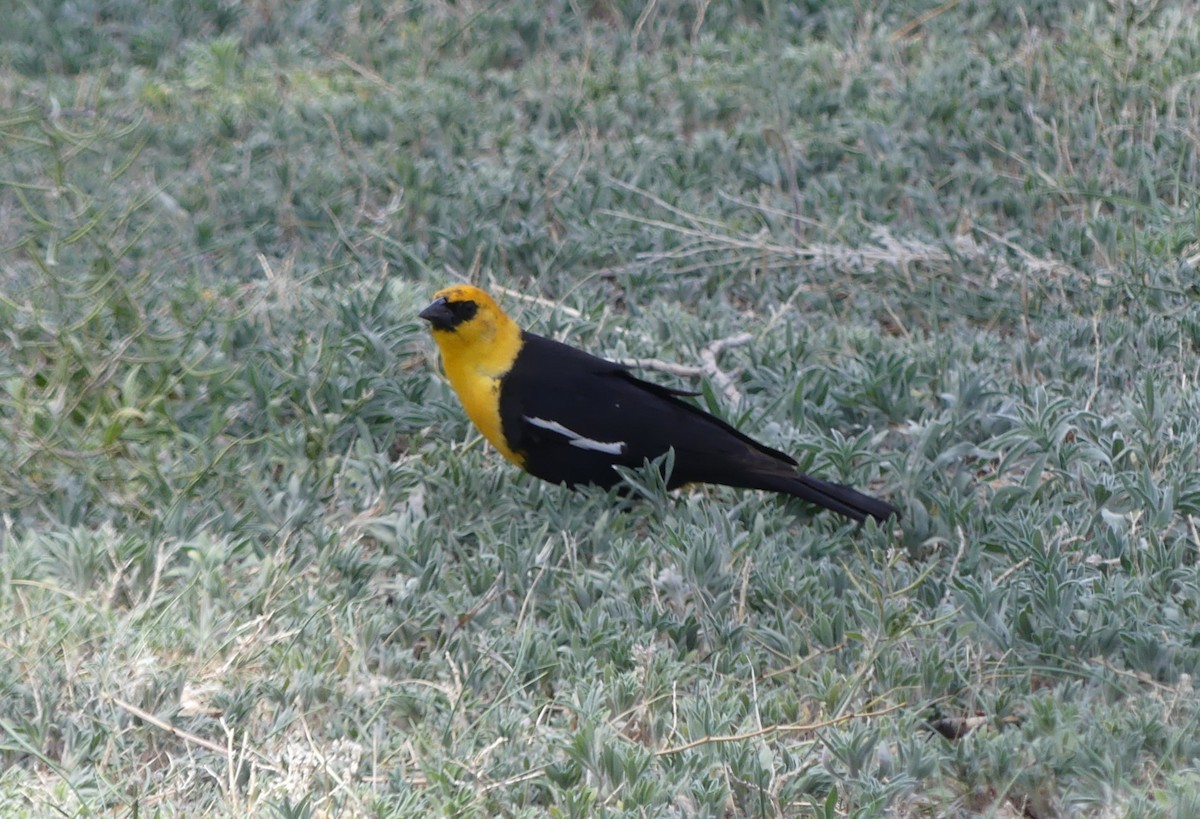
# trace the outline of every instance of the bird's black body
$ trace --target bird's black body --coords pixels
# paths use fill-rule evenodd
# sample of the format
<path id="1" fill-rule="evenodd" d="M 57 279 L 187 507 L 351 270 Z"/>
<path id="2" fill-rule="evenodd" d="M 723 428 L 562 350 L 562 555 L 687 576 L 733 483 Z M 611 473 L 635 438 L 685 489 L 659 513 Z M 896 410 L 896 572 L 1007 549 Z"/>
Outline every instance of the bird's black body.
<path id="1" fill-rule="evenodd" d="M 499 407 L 503 434 L 510 447 L 524 458 L 523 467 L 535 476 L 556 483 L 612 486 L 622 480 L 614 465 L 637 467 L 674 449 L 674 467 L 669 479 L 669 488 L 696 482 L 774 491 L 792 495 L 860 521 L 870 517 L 882 521 L 898 513 L 889 504 L 851 489 L 800 473 L 792 457 L 758 443 L 721 420 L 679 397 L 685 393 L 639 379 L 626 367 L 532 333 L 522 332 L 520 353 L 500 382 Z"/>

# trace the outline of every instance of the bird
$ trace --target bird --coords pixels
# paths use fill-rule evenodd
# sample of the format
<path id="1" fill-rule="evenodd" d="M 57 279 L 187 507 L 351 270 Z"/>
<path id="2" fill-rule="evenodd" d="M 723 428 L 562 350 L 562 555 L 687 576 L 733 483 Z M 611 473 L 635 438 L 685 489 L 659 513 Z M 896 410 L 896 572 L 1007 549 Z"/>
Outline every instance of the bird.
<path id="1" fill-rule="evenodd" d="M 460 283 L 440 289 L 418 316 L 428 323 L 440 355 L 444 373 L 471 421 L 502 456 L 536 477 L 574 488 L 584 484 L 609 489 L 624 480 L 616 467 L 640 467 L 674 449 L 673 466 L 667 480 L 667 489 L 698 483 L 771 491 L 801 499 L 856 521 L 899 519 L 899 511 L 890 504 L 849 487 L 804 474 L 792 457 L 752 439 L 724 421 L 684 399 L 695 394 L 639 379 L 629 367 L 522 329 L 483 289 Z"/>

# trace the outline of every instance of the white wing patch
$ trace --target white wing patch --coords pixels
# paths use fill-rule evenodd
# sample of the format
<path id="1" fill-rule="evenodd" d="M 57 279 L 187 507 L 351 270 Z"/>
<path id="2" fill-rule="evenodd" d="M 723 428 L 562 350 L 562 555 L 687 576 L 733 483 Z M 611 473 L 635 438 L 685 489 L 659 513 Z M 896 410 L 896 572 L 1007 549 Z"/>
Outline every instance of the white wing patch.
<path id="1" fill-rule="evenodd" d="M 561 435 L 567 439 L 570 445 L 582 449 L 596 451 L 618 456 L 624 452 L 625 442 L 604 442 L 593 440 L 571 430 L 558 422 L 523 415 L 524 420 L 532 425 Z"/>

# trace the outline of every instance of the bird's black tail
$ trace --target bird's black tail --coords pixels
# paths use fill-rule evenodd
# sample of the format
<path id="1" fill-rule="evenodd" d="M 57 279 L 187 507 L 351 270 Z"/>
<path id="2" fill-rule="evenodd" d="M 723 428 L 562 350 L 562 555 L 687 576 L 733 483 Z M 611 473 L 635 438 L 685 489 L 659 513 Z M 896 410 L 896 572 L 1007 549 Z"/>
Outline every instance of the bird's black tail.
<path id="1" fill-rule="evenodd" d="M 769 474 L 759 476 L 754 488 L 770 490 L 793 496 L 861 522 L 870 517 L 882 523 L 891 517 L 900 518 L 900 512 L 885 501 L 866 495 L 850 487 L 833 483 L 797 472 L 792 474 Z"/>

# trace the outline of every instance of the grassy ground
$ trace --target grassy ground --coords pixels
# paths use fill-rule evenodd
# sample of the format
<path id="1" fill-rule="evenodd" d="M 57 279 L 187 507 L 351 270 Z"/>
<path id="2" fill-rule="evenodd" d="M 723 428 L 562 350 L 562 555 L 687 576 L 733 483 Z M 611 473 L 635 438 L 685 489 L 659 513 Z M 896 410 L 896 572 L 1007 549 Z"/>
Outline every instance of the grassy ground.
<path id="1" fill-rule="evenodd" d="M 6 815 L 519 816 L 1194 816 L 1200 814 L 1200 461 L 1199 235 L 1200 31 L 1194 3 L 754 2 L 389 3 L 52 1 L 11 8 L 0 41 L 0 793 Z M 440 284 L 469 276 L 493 289 L 526 325 L 611 356 L 696 364 L 713 341 L 751 332 L 716 360 L 735 390 L 697 378 L 707 404 L 816 472 L 885 494 L 906 511 L 896 531 L 857 528 L 774 497 L 717 488 L 667 495 L 649 479 L 632 511 L 598 491 L 574 495 L 514 472 L 469 427 L 414 316 Z"/>

